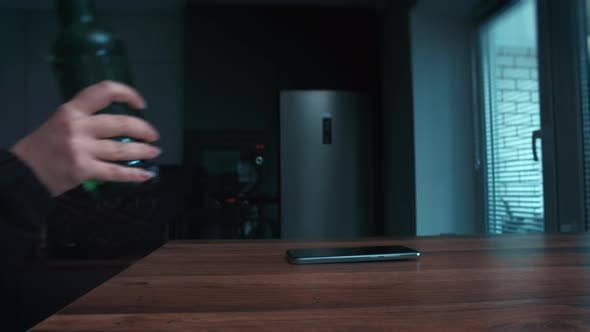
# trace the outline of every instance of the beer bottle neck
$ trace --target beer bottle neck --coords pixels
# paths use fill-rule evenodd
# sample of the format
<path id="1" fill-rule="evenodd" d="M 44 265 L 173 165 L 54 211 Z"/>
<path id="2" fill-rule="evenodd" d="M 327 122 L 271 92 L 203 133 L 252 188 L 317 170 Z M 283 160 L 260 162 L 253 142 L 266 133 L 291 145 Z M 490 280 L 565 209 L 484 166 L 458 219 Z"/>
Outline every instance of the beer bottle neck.
<path id="1" fill-rule="evenodd" d="M 95 5 L 93 0 L 56 0 L 56 7 L 59 19 L 60 25 L 63 28 L 73 24 L 92 22 L 95 18 Z"/>

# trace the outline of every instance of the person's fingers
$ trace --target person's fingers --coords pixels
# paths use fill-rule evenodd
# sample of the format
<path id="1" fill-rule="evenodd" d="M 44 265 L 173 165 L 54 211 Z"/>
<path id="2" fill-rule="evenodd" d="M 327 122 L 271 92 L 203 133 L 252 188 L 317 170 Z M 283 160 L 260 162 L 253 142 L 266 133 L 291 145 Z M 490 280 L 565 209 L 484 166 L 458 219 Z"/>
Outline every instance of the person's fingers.
<path id="1" fill-rule="evenodd" d="M 111 182 L 143 182 L 148 180 L 154 176 L 154 174 L 140 168 L 125 167 L 108 162 L 96 161 L 91 166 L 88 174 L 91 179 L 101 180 Z"/>
<path id="2" fill-rule="evenodd" d="M 144 120 L 135 117 L 129 116 L 105 114 L 99 114 L 82 120 L 85 132 L 96 138 L 109 138 L 121 136 L 131 137 L 140 140 L 150 142 L 156 141 L 158 139 L 159 135 L 156 129 Z"/>
<path id="3" fill-rule="evenodd" d="M 105 140 L 97 141 L 91 149 L 93 156 L 97 159 L 105 161 L 120 161 L 141 160 L 152 159 L 158 156 L 161 152 L 159 148 L 151 146 L 147 144 L 129 142 L 128 144 L 106 139 Z"/>
<path id="4" fill-rule="evenodd" d="M 86 114 L 91 115 L 105 108 L 114 102 L 126 103 L 132 107 L 132 108 L 139 109 L 145 108 L 145 101 L 136 90 L 123 84 L 111 81 L 104 81 L 88 87 L 80 92 L 70 101 L 68 103 L 73 108 Z"/>

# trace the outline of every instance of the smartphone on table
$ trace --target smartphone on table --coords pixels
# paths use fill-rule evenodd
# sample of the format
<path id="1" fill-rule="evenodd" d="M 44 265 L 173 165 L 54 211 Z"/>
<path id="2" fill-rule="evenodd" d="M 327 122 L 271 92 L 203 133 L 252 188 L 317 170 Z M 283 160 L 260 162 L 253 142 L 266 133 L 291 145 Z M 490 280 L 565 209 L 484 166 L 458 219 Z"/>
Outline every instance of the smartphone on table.
<path id="1" fill-rule="evenodd" d="M 403 260 L 414 260 L 419 258 L 421 253 L 414 249 L 403 246 L 379 246 L 357 247 L 327 248 L 311 248 L 291 249 L 287 250 L 286 255 L 289 262 L 295 264 L 310 264 L 329 263 L 352 262 L 371 262 L 380 261 Z"/>

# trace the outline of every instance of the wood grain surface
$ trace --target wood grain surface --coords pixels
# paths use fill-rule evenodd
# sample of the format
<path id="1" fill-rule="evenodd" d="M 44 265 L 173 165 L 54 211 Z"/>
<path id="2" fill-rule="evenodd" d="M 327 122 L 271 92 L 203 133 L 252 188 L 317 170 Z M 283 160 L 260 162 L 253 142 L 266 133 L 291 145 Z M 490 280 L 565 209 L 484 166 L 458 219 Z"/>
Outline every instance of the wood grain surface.
<path id="1" fill-rule="evenodd" d="M 259 331 L 362 331 L 373 330 L 396 331 L 590 331 L 590 237 L 585 235 L 538 235 L 471 237 L 438 237 L 391 239 L 366 239 L 354 241 L 322 242 L 243 241 L 223 242 L 171 242 L 35 327 L 32 331 Z M 383 245 L 407 245 L 423 252 L 419 261 L 303 265 L 290 265 L 285 258 L 285 250 L 290 248 Z"/>

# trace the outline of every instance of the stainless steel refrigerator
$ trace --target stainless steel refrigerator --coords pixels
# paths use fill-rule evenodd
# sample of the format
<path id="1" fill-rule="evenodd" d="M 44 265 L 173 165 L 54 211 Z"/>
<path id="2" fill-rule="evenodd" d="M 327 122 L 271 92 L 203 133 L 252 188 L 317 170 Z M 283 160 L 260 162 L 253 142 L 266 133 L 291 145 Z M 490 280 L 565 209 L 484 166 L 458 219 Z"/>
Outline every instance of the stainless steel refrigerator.
<path id="1" fill-rule="evenodd" d="M 281 174 L 281 237 L 285 239 L 317 239 L 350 238 L 375 235 L 375 224 L 373 217 L 373 194 L 371 122 L 372 107 L 370 98 L 360 93 L 336 91 L 289 90 L 280 92 L 280 152 Z"/>

